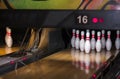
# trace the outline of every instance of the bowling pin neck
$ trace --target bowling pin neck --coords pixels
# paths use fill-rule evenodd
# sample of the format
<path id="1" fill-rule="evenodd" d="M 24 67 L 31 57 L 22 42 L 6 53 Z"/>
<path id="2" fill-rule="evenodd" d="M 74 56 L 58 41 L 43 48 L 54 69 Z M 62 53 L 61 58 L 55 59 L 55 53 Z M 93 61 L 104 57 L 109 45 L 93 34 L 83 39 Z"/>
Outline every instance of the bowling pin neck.
<path id="1" fill-rule="evenodd" d="M 102 30 L 102 34 L 105 34 L 105 30 Z"/>
<path id="2" fill-rule="evenodd" d="M 109 40 L 110 38 L 111 32 L 109 31 L 107 32 L 108 38 Z"/>
<path id="3" fill-rule="evenodd" d="M 7 34 L 6 32 L 7 36 L 11 36 L 11 32 L 7 32 Z"/>
<path id="4" fill-rule="evenodd" d="M 110 35 L 108 35 L 109 40 L 110 39 Z"/>
<path id="5" fill-rule="evenodd" d="M 102 34 L 102 37 L 104 37 L 104 34 Z"/>
<path id="6" fill-rule="evenodd" d="M 95 38 L 95 36 L 96 35 L 92 34 L 92 38 Z"/>
<path id="7" fill-rule="evenodd" d="M 86 68 L 84 69 L 89 69 L 89 65 L 84 67 Z"/>
<path id="8" fill-rule="evenodd" d="M 75 36 L 75 33 L 72 33 L 72 36 Z"/>
<path id="9" fill-rule="evenodd" d="M 98 36 L 98 40 L 100 40 L 100 36 Z"/>
<path id="10" fill-rule="evenodd" d="M 76 38 L 79 38 L 79 34 L 76 34 Z"/>
<path id="11" fill-rule="evenodd" d="M 97 70 L 100 66 L 101 65 L 96 63 L 96 68 Z"/>
<path id="12" fill-rule="evenodd" d="M 120 36 L 120 34 L 117 34 L 117 38 L 119 38 Z"/>
<path id="13" fill-rule="evenodd" d="M 90 33 L 88 31 L 86 34 L 86 40 L 90 40 Z"/>
<path id="14" fill-rule="evenodd" d="M 90 37 L 86 37 L 86 40 L 90 40 Z"/>
<path id="15" fill-rule="evenodd" d="M 81 35 L 81 39 L 84 39 L 84 35 Z"/>

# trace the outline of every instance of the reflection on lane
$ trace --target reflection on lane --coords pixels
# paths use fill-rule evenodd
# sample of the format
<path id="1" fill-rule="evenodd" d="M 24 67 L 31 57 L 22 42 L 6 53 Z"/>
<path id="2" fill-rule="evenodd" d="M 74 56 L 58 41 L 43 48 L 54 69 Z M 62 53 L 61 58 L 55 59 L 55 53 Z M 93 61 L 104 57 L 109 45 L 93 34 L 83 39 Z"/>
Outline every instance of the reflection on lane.
<path id="1" fill-rule="evenodd" d="M 96 53 L 95 57 L 96 65 L 96 70 L 99 69 L 101 61 L 101 54 L 100 53 Z"/>
<path id="2" fill-rule="evenodd" d="M 120 50 L 116 50 L 115 52 L 115 56 L 117 56 L 120 51 Z"/>
<path id="3" fill-rule="evenodd" d="M 84 65 L 85 73 L 88 74 L 89 73 L 90 65 L 90 55 L 89 54 L 85 54 L 84 57 Z"/>
<path id="4" fill-rule="evenodd" d="M 10 47 L 5 47 L 5 53 L 8 54 L 12 52 L 13 52 L 12 48 Z"/>
<path id="5" fill-rule="evenodd" d="M 1 76 L 0 77 L 0 78 L 5 79 L 34 79 L 32 78 L 39 79 L 87 79 L 91 77 L 94 72 L 96 72 L 96 71 L 102 64 L 103 63 L 114 53 L 115 55 L 115 50 L 114 50 L 110 52 L 104 51 L 104 50 L 99 53 L 94 52 L 96 51 L 91 51 L 90 55 L 83 52 L 78 51 L 80 50 L 68 49 L 64 49 L 66 50 L 63 50 L 51 55 L 30 64 L 18 69 L 17 72 L 13 71 L 9 73 L 5 74 Z"/>
<path id="6" fill-rule="evenodd" d="M 106 52 L 107 51 L 103 50 L 101 52 L 101 60 L 102 64 L 104 64 L 106 60 L 106 55 L 105 57 Z"/>
<path id="7" fill-rule="evenodd" d="M 91 71 L 94 71 L 99 69 L 105 62 L 106 61 L 109 59 L 112 54 L 111 51 L 107 51 L 103 50 L 102 51 L 98 53 L 93 50 L 88 54 L 87 54 L 84 52 L 80 52 L 79 50 L 71 49 L 72 63 L 76 68 L 81 70 L 82 71 L 83 71 L 87 74 L 91 73 Z"/>
<path id="8" fill-rule="evenodd" d="M 78 55 L 81 55 L 79 56 L 80 60 L 79 59 L 80 62 L 80 69 L 83 70 L 84 70 L 84 52 L 82 52 Z"/>
<path id="9" fill-rule="evenodd" d="M 7 47 L 1 47 L 0 50 L 0 56 L 3 56 L 11 53 L 15 53 L 14 52 L 19 50 L 21 48 L 19 47 L 12 47 L 10 48 L 6 46 Z"/>
<path id="10" fill-rule="evenodd" d="M 95 67 L 94 63 L 95 65 L 95 51 L 92 50 L 92 54 L 91 52 L 90 56 L 91 54 L 90 58 L 91 62 L 90 61 L 91 65 L 91 68 L 94 69 Z"/>
<path id="11" fill-rule="evenodd" d="M 110 58 L 111 54 L 111 52 L 110 51 L 106 51 L 106 60 L 108 60 Z"/>

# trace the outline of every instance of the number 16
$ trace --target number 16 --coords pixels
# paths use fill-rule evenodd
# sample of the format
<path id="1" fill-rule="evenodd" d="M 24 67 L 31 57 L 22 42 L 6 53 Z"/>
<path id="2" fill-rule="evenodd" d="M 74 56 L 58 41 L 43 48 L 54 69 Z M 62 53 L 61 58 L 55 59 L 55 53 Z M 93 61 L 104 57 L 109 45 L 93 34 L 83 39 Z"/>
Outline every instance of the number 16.
<path id="1" fill-rule="evenodd" d="M 77 17 L 78 21 L 78 23 L 83 23 L 84 24 L 88 23 L 88 16 L 84 15 L 85 16 L 79 16 Z"/>

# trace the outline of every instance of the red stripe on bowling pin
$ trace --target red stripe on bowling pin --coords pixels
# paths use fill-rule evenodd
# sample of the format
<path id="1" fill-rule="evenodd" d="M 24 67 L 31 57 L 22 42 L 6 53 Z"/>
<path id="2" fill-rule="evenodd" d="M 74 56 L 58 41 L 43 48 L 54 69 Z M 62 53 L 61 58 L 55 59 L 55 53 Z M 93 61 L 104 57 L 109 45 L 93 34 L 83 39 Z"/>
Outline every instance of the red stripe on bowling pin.
<path id="1" fill-rule="evenodd" d="M 117 34 L 117 38 L 119 38 L 120 36 L 120 34 Z"/>
<path id="2" fill-rule="evenodd" d="M 110 35 L 108 35 L 108 38 L 110 38 Z"/>
<path id="3" fill-rule="evenodd" d="M 84 35 L 83 36 L 82 34 L 81 39 L 84 39 Z"/>
<path id="4" fill-rule="evenodd" d="M 95 35 L 93 33 L 92 38 L 95 38 Z"/>
<path id="5" fill-rule="evenodd" d="M 100 36 L 98 36 L 98 40 L 100 40 Z"/>
<path id="6" fill-rule="evenodd" d="M 85 69 L 89 69 L 89 66 L 85 66 Z"/>
<path id="7" fill-rule="evenodd" d="M 7 32 L 7 36 L 11 36 L 11 33 L 9 32 Z"/>
<path id="8" fill-rule="evenodd" d="M 90 40 L 90 37 L 86 37 L 86 40 Z"/>
<path id="9" fill-rule="evenodd" d="M 76 38 L 79 37 L 79 34 L 76 34 Z"/>
<path id="10" fill-rule="evenodd" d="M 73 33 L 73 36 L 75 36 L 75 33 Z"/>
<path id="11" fill-rule="evenodd" d="M 104 34 L 102 34 L 102 37 L 104 37 Z"/>

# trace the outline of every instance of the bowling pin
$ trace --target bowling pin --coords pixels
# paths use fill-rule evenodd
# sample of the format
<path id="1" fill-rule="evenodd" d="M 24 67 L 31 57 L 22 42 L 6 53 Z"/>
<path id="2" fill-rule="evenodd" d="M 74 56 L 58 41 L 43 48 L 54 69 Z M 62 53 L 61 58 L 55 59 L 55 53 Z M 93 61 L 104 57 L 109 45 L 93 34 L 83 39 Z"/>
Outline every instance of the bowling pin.
<path id="1" fill-rule="evenodd" d="M 80 45 L 80 49 L 83 53 L 85 45 L 84 35 L 84 31 L 81 31 L 81 36 Z"/>
<path id="2" fill-rule="evenodd" d="M 101 51 L 101 42 L 100 37 L 101 33 L 99 32 L 97 32 L 97 36 L 96 47 L 96 51 L 99 52 Z"/>
<path id="3" fill-rule="evenodd" d="M 86 32 L 90 32 L 89 28 L 88 30 L 87 28 Z"/>
<path id="4" fill-rule="evenodd" d="M 115 46 L 118 51 L 120 48 L 120 37 L 119 39 L 120 35 L 120 31 L 118 29 L 116 33 L 117 35 L 117 37 L 115 41 Z"/>
<path id="5" fill-rule="evenodd" d="M 91 49 L 94 50 L 95 48 L 96 43 L 95 36 L 95 31 L 93 29 L 92 34 L 91 45 Z"/>
<path id="6" fill-rule="evenodd" d="M 106 48 L 105 47 L 105 42 L 106 44 L 105 39 L 105 30 L 102 30 L 102 33 L 101 44 L 102 49 Z"/>
<path id="7" fill-rule="evenodd" d="M 72 33 L 71 45 L 74 49 L 75 45 L 75 28 L 74 30 L 73 28 Z"/>
<path id="8" fill-rule="evenodd" d="M 110 51 L 112 46 L 112 42 L 110 38 L 111 32 L 109 30 L 107 33 L 108 37 L 106 43 L 106 47 L 107 51 Z"/>
<path id="9" fill-rule="evenodd" d="M 79 42 L 80 44 L 79 35 L 79 30 L 77 30 L 76 33 L 75 45 L 75 48 L 78 49 L 79 49 Z"/>
<path id="10" fill-rule="evenodd" d="M 90 34 L 91 33 L 87 32 L 86 35 L 85 48 L 85 52 L 88 53 L 89 53 L 91 48 L 90 41 Z"/>
<path id="11" fill-rule="evenodd" d="M 5 42 L 8 47 L 12 47 L 13 41 L 11 35 L 11 29 L 8 27 L 6 27 L 6 31 Z"/>

